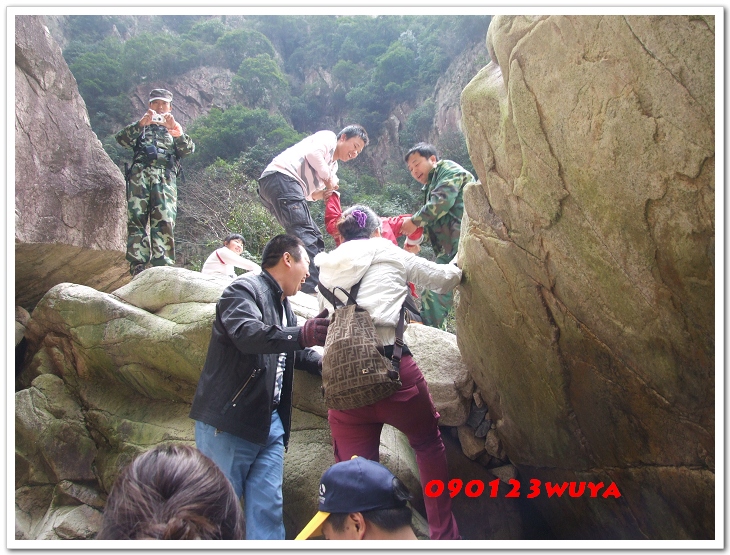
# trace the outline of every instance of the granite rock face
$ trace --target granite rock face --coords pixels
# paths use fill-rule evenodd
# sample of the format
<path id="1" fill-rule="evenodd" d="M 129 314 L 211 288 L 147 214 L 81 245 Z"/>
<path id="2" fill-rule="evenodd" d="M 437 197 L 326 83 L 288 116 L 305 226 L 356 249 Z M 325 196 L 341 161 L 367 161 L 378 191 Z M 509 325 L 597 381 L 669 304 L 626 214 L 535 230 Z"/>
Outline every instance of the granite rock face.
<path id="1" fill-rule="evenodd" d="M 126 213 L 125 184 L 122 174 L 105 152 L 90 126 L 85 103 L 79 94 L 76 82 L 41 16 L 16 16 L 15 21 L 15 268 L 16 304 L 30 310 L 46 291 L 58 283 L 70 281 L 109 291 L 129 281 L 128 264 L 124 261 L 126 244 Z"/>
<path id="2" fill-rule="evenodd" d="M 505 450 L 522 477 L 551 481 L 616 483 L 620 498 L 539 496 L 536 500 L 557 539 L 714 539 L 715 351 L 714 245 L 715 23 L 712 16 L 495 16 L 486 39 L 492 61 L 463 90 L 462 105 L 470 154 L 480 181 L 465 192 L 466 217 L 459 256 L 468 277 L 456 316 L 459 348 L 486 403 Z"/>

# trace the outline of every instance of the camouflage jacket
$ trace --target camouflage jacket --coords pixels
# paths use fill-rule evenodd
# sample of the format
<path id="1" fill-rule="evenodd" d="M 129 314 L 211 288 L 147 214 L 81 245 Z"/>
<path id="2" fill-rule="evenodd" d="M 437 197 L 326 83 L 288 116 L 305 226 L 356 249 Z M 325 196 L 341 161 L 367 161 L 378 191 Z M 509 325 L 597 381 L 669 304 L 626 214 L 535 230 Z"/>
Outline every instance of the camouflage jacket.
<path id="1" fill-rule="evenodd" d="M 424 206 L 412 216 L 412 222 L 416 225 L 425 229 L 436 254 L 444 253 L 450 255 L 455 255 L 458 245 L 461 221 L 463 214 L 463 189 L 466 184 L 474 181 L 473 175 L 458 164 L 449 160 L 440 160 L 430 172 L 428 182 L 423 186 L 424 196 Z"/>
<path id="2" fill-rule="evenodd" d="M 124 128 L 115 135 L 117 142 L 125 148 L 132 148 L 134 151 L 133 164 L 140 163 L 148 164 L 143 148 L 149 145 L 154 145 L 157 149 L 160 165 L 165 165 L 173 153 L 178 160 L 195 151 L 195 146 L 190 137 L 184 133 L 177 137 L 173 138 L 165 127 L 154 124 L 144 127 L 140 126 L 138 121 Z"/>

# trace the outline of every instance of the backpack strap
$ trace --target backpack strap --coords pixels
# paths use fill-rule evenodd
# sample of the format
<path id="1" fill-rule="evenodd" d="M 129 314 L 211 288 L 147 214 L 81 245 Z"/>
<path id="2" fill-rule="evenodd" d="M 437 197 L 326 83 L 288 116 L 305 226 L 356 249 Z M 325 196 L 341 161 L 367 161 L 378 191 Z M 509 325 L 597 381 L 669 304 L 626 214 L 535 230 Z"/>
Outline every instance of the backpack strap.
<path id="1" fill-rule="evenodd" d="M 332 305 L 335 310 L 338 308 L 338 304 L 342 306 L 356 304 L 356 298 L 360 287 L 361 281 L 352 286 L 349 292 L 340 286 L 335 287 L 330 291 L 319 282 L 318 283 L 318 288 L 327 301 Z M 334 292 L 338 289 L 343 292 L 348 299 L 346 303 L 337 298 Z"/>
<path id="2" fill-rule="evenodd" d="M 402 305 L 399 318 L 396 328 L 396 336 L 393 348 L 392 361 L 393 369 L 397 375 L 396 379 L 399 379 L 399 373 L 404 343 L 403 338 L 405 325 L 404 325 L 406 314 L 406 302 Z"/>
<path id="3" fill-rule="evenodd" d="M 394 369 L 388 372 L 389 377 L 394 380 L 399 380 L 400 365 L 404 343 L 403 339 L 407 306 L 411 306 L 417 311 L 412 299 L 409 294 L 401 308 L 398 323 L 396 327 L 396 336 L 391 361 Z M 338 303 L 343 306 L 356 304 L 356 298 L 360 288 L 361 280 L 348 291 L 341 287 L 335 286 L 331 292 L 319 282 L 318 289 L 336 310 Z M 340 289 L 349 298 L 346 304 L 334 295 L 334 291 Z"/>
<path id="4" fill-rule="evenodd" d="M 420 316 L 420 312 L 416 305 L 412 295 L 408 292 L 404 301 L 403 306 L 406 309 L 410 312 L 415 315 Z"/>

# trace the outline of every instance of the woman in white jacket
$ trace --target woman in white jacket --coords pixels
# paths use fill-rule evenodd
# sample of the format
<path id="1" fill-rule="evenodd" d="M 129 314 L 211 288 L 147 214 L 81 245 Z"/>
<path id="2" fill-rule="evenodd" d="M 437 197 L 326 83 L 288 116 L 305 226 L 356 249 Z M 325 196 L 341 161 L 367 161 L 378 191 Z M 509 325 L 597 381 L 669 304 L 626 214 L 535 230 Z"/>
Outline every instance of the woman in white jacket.
<path id="1" fill-rule="evenodd" d="M 245 243 L 243 236 L 239 234 L 230 234 L 224 240 L 224 246 L 219 248 L 209 255 L 202 268 L 200 273 L 211 275 L 219 275 L 226 276 L 232 279 L 236 277 L 234 267 L 238 267 L 259 274 L 261 270 L 260 266 L 254 262 L 240 256 L 243 251 Z"/>
<path id="2" fill-rule="evenodd" d="M 348 290 L 357 283 L 362 282 L 356 299 L 358 304 L 369 312 L 385 348 L 386 356 L 391 356 L 400 310 L 408 291 L 408 281 L 441 293 L 450 292 L 461 280 L 461 269 L 451 264 L 436 264 L 405 251 L 380 236 L 380 219 L 368 206 L 356 205 L 344 212 L 337 228 L 345 241 L 332 252 L 318 254 L 315 258 L 321 286 L 331 291 L 336 285 Z M 336 463 L 358 455 L 379 462 L 380 435 L 384 423 L 392 425 L 406 435 L 415 452 L 422 486 L 433 480 L 448 482 L 447 460 L 438 425 L 438 416 L 424 378 L 408 349 L 404 345 L 400 368 L 401 388 L 391 396 L 371 405 L 355 409 L 328 411 Z M 451 510 L 451 498 L 447 495 L 424 498 L 431 539 L 461 539 Z M 332 313 L 335 308 L 319 293 L 320 308 L 326 308 Z M 338 291 L 338 297 L 346 298 Z"/>

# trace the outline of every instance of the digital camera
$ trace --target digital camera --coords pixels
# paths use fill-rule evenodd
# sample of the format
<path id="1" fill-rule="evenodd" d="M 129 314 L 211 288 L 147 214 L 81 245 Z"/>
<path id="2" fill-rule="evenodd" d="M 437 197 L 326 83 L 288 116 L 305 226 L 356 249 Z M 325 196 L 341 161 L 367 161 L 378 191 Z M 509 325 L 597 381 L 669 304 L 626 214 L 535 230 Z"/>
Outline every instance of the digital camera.
<path id="1" fill-rule="evenodd" d="M 155 113 L 152 117 L 152 122 L 155 123 L 163 124 L 165 121 L 165 119 L 163 115 L 158 113 Z"/>

